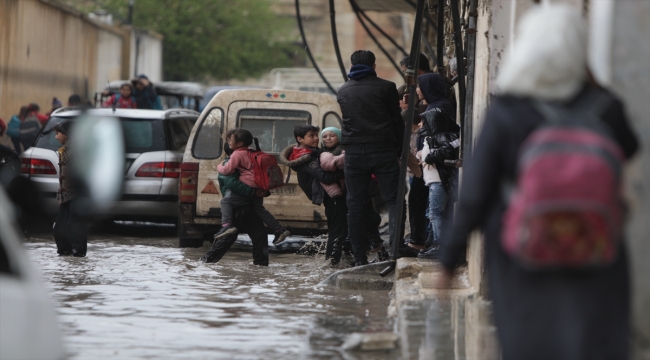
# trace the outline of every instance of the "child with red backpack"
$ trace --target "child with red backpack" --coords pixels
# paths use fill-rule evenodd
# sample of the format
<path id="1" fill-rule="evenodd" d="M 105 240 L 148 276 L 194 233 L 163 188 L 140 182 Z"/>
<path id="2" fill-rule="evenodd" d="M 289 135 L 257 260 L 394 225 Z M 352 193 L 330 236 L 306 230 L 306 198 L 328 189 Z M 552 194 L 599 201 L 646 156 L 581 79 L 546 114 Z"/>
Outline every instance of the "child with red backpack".
<path id="1" fill-rule="evenodd" d="M 263 196 L 268 192 L 269 184 L 258 184 L 263 177 L 258 173 L 266 170 L 259 167 L 254 161 L 255 155 L 265 155 L 260 150 L 258 140 L 247 130 L 239 128 L 231 130 L 226 134 L 228 146 L 233 152 L 228 161 L 217 166 L 217 171 L 222 175 L 229 175 L 239 172 L 239 181 L 256 190 L 254 196 L 243 196 L 230 191 L 225 192 L 220 203 L 222 216 L 222 227 L 213 239 L 218 240 L 237 233 L 238 229 L 233 224 L 233 214 L 236 207 L 246 202 L 253 201 L 253 211 L 273 230 L 275 236 L 273 243 L 278 244 L 289 236 L 290 232 L 279 224 L 275 217 L 266 210 L 263 205 Z M 250 148 L 255 141 L 255 149 Z"/>
<path id="2" fill-rule="evenodd" d="M 136 98 L 133 95 L 132 85 L 126 83 L 120 86 L 120 94 L 113 95 L 102 104 L 102 107 L 107 108 L 112 108 L 110 107 L 119 108 L 129 108 L 133 109 L 137 108 Z"/>

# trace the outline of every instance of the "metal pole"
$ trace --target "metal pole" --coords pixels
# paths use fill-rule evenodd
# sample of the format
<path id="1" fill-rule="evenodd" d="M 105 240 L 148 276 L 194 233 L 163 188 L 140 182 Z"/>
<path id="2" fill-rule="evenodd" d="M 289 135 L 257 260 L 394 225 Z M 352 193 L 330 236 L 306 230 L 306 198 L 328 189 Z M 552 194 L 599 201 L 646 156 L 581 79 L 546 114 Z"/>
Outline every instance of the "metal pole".
<path id="1" fill-rule="evenodd" d="M 467 37 L 467 72 L 467 82 L 465 114 L 466 118 L 465 125 L 462 136 L 463 153 L 464 157 L 468 159 L 471 157 L 473 144 L 473 130 L 472 126 L 473 122 L 473 100 L 475 77 L 475 64 L 476 42 L 477 10 L 478 0 L 470 0 L 469 11 L 469 26 L 466 31 Z"/>
<path id="2" fill-rule="evenodd" d="M 308 46 L 304 31 L 302 24 L 302 20 L 300 14 L 300 7 L 299 0 L 295 0 L 296 16 L 298 25 L 303 42 L 304 48 L 312 64 L 319 75 L 324 82 L 328 87 L 333 94 L 337 94 L 336 90 L 332 86 L 321 71 L 316 62 Z"/>
<path id="3" fill-rule="evenodd" d="M 444 0 L 439 0 L 437 7 L 437 50 L 437 67 L 438 73 L 443 73 L 444 63 Z"/>
<path id="4" fill-rule="evenodd" d="M 465 84 L 465 73 L 464 62 L 463 47 L 459 14 L 458 0 L 452 0 L 450 1 L 454 32 L 454 40 L 458 75 L 459 97 L 460 123 L 461 131 L 465 134 L 466 127 L 465 114 L 466 87 Z M 462 160 L 464 153 L 464 144 L 461 144 L 460 157 Z M 460 139 L 464 143 L 466 139 Z"/>
<path id="5" fill-rule="evenodd" d="M 342 57 L 340 51 L 337 33 L 335 19 L 335 7 L 334 0 L 329 0 L 330 14 L 330 22 L 333 41 L 335 51 L 337 59 L 344 81 L 344 82 L 348 82 L 347 72 L 345 67 L 343 63 Z"/>
<path id="6" fill-rule="evenodd" d="M 408 157 L 410 149 L 410 143 L 411 129 L 415 112 L 416 100 L 416 91 L 417 61 L 419 57 L 420 47 L 421 29 L 425 0 L 418 0 L 412 41 L 406 75 L 405 79 L 409 90 L 409 99 L 406 122 L 402 146 L 399 181 L 398 186 L 398 194 L 396 208 L 397 215 L 394 221 L 393 243 L 392 256 L 387 267 L 379 273 L 383 277 L 391 273 L 395 268 L 398 255 L 400 232 L 401 220 L 404 215 L 404 207 L 406 188 L 406 177 Z"/>

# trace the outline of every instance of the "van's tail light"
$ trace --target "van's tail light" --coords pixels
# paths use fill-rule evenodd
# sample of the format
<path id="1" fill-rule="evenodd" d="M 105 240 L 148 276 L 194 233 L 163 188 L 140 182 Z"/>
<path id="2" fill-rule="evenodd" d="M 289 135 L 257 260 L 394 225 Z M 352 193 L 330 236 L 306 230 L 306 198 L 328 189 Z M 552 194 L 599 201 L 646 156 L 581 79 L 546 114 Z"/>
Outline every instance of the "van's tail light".
<path id="1" fill-rule="evenodd" d="M 198 173 L 199 167 L 199 163 L 182 163 L 180 167 L 179 195 L 180 202 L 188 202 L 195 203 L 197 199 Z"/>
<path id="2" fill-rule="evenodd" d="M 36 175 L 37 174 L 52 175 L 56 175 L 57 173 L 56 169 L 52 163 L 48 160 L 36 159 L 29 159 L 23 158 L 21 164 L 21 173 L 24 174 Z"/>
<path id="3" fill-rule="evenodd" d="M 180 162 L 151 162 L 143 164 L 134 175 L 137 177 L 178 178 L 180 174 Z"/>

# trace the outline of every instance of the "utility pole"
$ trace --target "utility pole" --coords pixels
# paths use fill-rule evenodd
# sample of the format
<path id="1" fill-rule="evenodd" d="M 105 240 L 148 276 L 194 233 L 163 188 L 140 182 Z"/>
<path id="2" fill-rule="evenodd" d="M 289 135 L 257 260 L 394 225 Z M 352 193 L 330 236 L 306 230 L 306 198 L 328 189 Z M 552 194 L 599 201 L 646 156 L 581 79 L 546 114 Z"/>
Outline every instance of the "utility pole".
<path id="1" fill-rule="evenodd" d="M 128 5 L 128 12 L 127 23 L 128 25 L 132 25 L 133 23 L 133 13 L 134 1 L 136 0 L 129 0 Z"/>

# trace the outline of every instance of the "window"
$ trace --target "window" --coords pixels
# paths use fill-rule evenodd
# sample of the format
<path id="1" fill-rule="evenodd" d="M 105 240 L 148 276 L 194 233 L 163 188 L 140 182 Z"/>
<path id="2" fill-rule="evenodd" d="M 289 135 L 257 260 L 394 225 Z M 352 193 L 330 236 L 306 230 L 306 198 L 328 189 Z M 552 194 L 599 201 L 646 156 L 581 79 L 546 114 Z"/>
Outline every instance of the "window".
<path id="1" fill-rule="evenodd" d="M 266 109 L 243 109 L 238 114 L 238 122 L 240 127 L 249 130 L 253 135 L 259 139 L 261 150 L 270 153 L 280 153 L 285 147 L 296 143 L 293 133 L 295 126 L 310 123 L 311 117 L 310 113 L 306 111 Z"/>
<path id="2" fill-rule="evenodd" d="M 323 128 L 330 127 L 335 127 L 339 129 L 341 129 L 341 120 L 338 114 L 337 114 L 333 112 L 329 112 L 325 115 L 323 123 Z"/>
<path id="3" fill-rule="evenodd" d="M 221 155 L 223 145 L 222 141 L 223 125 L 223 110 L 220 108 L 212 108 L 203 119 L 198 129 L 196 134 L 192 151 L 194 158 L 201 159 L 218 159 Z"/>
<path id="4" fill-rule="evenodd" d="M 192 128 L 194 123 L 192 120 L 188 119 L 177 118 L 168 120 L 170 134 L 171 136 L 171 150 L 178 151 L 184 151 Z"/>
<path id="5" fill-rule="evenodd" d="M 165 150 L 165 138 L 162 120 L 146 120 L 121 118 L 121 123 L 124 131 L 125 149 L 126 153 L 140 153 Z"/>

